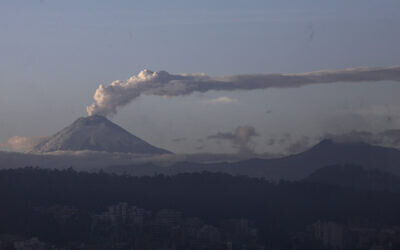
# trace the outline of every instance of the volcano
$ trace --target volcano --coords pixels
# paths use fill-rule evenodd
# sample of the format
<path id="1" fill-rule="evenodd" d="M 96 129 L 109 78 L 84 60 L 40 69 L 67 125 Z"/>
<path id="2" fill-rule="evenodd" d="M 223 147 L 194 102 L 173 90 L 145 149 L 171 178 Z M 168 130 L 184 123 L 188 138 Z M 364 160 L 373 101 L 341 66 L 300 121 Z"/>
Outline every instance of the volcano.
<path id="1" fill-rule="evenodd" d="M 58 151 L 79 151 L 84 150 L 114 152 L 142 154 L 170 154 L 171 152 L 154 146 L 137 137 L 109 120 L 105 117 L 96 115 L 86 117 L 82 117 L 78 119 L 69 126 L 65 128 L 33 147 L 31 153 L 42 153 Z"/>

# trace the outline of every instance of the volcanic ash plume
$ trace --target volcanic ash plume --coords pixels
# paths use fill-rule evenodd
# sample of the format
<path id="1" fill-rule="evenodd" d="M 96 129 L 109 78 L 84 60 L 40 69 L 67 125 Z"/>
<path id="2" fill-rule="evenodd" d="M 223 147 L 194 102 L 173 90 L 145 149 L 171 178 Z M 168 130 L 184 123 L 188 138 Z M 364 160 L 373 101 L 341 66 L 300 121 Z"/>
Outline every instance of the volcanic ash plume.
<path id="1" fill-rule="evenodd" d="M 194 92 L 202 92 L 222 90 L 226 91 L 274 88 L 288 88 L 299 87 L 304 85 L 343 82 L 375 82 L 387 80 L 396 81 L 400 81 L 400 66 L 394 66 L 390 67 L 358 68 L 352 68 L 341 70 L 329 70 L 313 72 L 293 74 L 260 74 L 240 75 L 217 77 L 211 77 L 204 74 L 170 74 L 166 71 L 154 72 L 147 70 L 141 71 L 137 76 L 133 76 L 125 81 L 116 80 L 107 86 L 100 85 L 96 91 L 94 97 L 94 103 L 87 107 L 87 111 L 89 115 L 98 115 L 109 116 L 117 113 L 117 108 L 126 105 L 141 95 L 175 96 L 184 95 L 188 95 Z"/>

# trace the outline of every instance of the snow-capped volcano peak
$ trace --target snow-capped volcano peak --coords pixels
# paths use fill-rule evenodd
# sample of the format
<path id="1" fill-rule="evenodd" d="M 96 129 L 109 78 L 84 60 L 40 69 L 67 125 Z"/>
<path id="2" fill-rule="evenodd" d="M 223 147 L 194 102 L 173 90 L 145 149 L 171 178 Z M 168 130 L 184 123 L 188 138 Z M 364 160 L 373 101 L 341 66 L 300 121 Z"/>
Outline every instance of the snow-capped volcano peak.
<path id="1" fill-rule="evenodd" d="M 133 135 L 116 124 L 112 122 L 105 117 L 98 115 L 94 115 L 86 117 L 81 117 L 69 126 L 60 131 L 34 147 L 32 152 L 37 153 L 41 153 L 57 151 L 71 151 L 90 150 L 95 151 L 118 152 L 144 154 L 160 154 L 171 153 L 163 149 L 155 147 L 141 139 Z"/>

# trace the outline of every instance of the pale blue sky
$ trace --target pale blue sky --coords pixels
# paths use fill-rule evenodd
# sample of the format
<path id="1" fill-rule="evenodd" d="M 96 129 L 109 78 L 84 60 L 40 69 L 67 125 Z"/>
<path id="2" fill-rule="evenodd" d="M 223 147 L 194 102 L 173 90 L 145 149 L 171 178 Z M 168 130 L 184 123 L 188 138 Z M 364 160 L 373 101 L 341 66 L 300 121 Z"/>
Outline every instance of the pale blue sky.
<path id="1" fill-rule="evenodd" d="M 213 76 L 252 73 L 286 72 L 290 73 L 364 66 L 384 66 L 400 64 L 400 15 L 400 1 L 382 0 L 356 0 L 314 1 L 308 0 L 278 1 L 178 1 L 174 0 L 164 1 L 3 1 L 0 5 L 0 142 L 12 136 L 32 136 L 52 134 L 81 116 L 86 115 L 85 107 L 92 102 L 94 91 L 100 83 L 107 84 L 116 79 L 124 80 L 143 69 L 164 70 L 174 73 L 202 72 Z M 376 130 L 398 128 L 399 100 L 400 87 L 396 83 L 338 84 L 305 87 L 297 89 L 282 89 L 240 92 L 217 92 L 175 98 L 143 97 L 120 110 L 113 120 L 136 135 L 154 144 L 176 152 L 199 152 L 199 140 L 219 131 L 230 131 L 241 125 L 253 125 L 260 134 L 255 140 L 257 152 L 274 151 L 265 142 L 270 138 L 279 137 L 288 132 L 298 137 L 305 135 L 314 137 L 327 132 L 342 132 L 355 129 Z M 226 96 L 239 100 L 234 103 L 215 106 L 203 102 L 207 99 Z M 220 146 L 207 140 L 203 151 L 233 152 L 229 144 Z M 172 141 L 185 136 L 186 141 Z M 389 116 L 394 118 L 390 121 L 384 120 Z"/>

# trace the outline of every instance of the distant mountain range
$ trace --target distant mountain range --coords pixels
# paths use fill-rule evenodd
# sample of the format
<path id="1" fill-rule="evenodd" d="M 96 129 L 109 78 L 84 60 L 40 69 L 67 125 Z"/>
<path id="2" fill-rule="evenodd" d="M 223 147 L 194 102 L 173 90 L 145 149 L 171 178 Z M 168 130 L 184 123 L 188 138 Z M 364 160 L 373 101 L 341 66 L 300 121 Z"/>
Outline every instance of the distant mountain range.
<path id="1" fill-rule="evenodd" d="M 54 135 L 41 142 L 32 149 L 32 153 L 44 153 L 58 151 L 80 151 L 85 150 L 109 152 L 148 154 L 169 154 L 169 151 L 153 146 L 141 139 L 133 135 L 116 124 L 104 117 L 97 115 L 78 118 L 74 123 L 58 132 Z"/>
<path id="2" fill-rule="evenodd" d="M 244 175 L 252 177 L 261 177 L 271 180 L 302 180 L 313 174 L 322 174 L 316 171 L 328 166 L 339 165 L 352 165 L 361 166 L 367 170 L 376 169 L 384 173 L 389 173 L 400 176 L 400 150 L 361 143 L 341 143 L 330 140 L 324 140 L 305 152 L 299 154 L 273 159 L 261 159 L 257 158 L 233 162 L 201 163 L 190 161 L 196 157 L 173 155 L 168 151 L 153 146 L 131 134 L 102 116 L 92 116 L 84 118 L 80 118 L 71 125 L 36 146 L 33 151 L 36 154 L 28 154 L 5 152 L 0 152 L 0 168 L 11 168 L 29 166 L 35 166 L 47 168 L 60 168 L 73 167 L 79 170 L 86 170 L 95 171 L 102 169 L 107 172 L 135 175 L 150 175 L 159 174 L 172 175 L 180 173 L 207 172 L 220 172 L 235 175 Z M 169 162 L 168 166 L 157 164 L 161 162 Z M 147 155 L 145 159 L 136 157 L 139 155 Z M 40 154 L 48 152 L 51 154 Z M 338 175 L 342 174 L 339 170 Z"/>
<path id="3" fill-rule="evenodd" d="M 245 175 L 253 177 L 263 177 L 272 180 L 278 180 L 282 179 L 289 180 L 300 180 L 305 178 L 317 170 L 323 167 L 334 165 L 352 164 L 362 166 L 367 169 L 378 169 L 381 171 L 400 175 L 400 151 L 394 149 L 370 145 L 363 143 L 338 143 L 331 140 L 324 140 L 308 150 L 302 153 L 281 158 L 275 159 L 253 159 L 231 163 L 225 162 L 220 163 L 204 164 L 188 162 L 183 162 L 177 163 L 168 167 L 160 167 L 150 163 L 141 165 L 123 166 L 113 166 L 106 168 L 106 172 L 123 173 L 137 175 L 174 174 L 188 172 L 200 172 L 204 171 L 229 173 L 235 175 Z"/>

